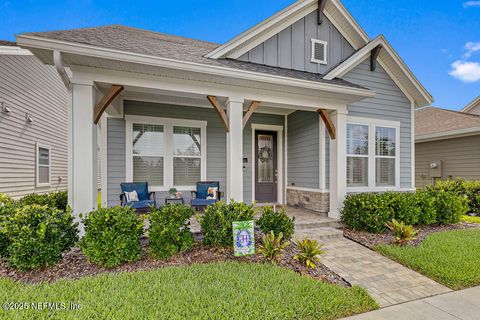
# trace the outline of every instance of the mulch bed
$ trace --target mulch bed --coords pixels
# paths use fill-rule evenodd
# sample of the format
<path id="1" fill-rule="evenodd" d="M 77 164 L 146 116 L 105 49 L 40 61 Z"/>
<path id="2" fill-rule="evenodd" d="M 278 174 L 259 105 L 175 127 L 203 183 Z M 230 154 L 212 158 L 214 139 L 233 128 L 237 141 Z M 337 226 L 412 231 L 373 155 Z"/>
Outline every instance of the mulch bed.
<path id="1" fill-rule="evenodd" d="M 214 247 L 208 247 L 201 244 L 198 240 L 190 251 L 177 254 L 167 261 L 153 259 L 148 254 L 148 240 L 144 239 L 142 242 L 142 255 L 140 260 L 109 269 L 90 264 L 79 248 L 74 248 L 64 254 L 62 259 L 57 265 L 39 270 L 34 270 L 23 272 L 9 267 L 6 261 L 0 259 L 0 277 L 4 277 L 30 284 L 44 282 L 54 282 L 61 279 L 77 279 L 89 276 L 93 276 L 105 273 L 126 272 L 133 272 L 141 270 L 148 270 L 171 266 L 181 266 L 202 263 L 210 263 L 224 261 L 236 261 L 248 263 L 263 263 L 264 259 L 262 255 L 258 253 L 254 255 L 245 257 L 234 257 L 232 248 L 225 249 Z M 293 258 L 296 253 L 296 249 L 295 245 L 290 245 L 285 251 L 283 259 L 278 262 L 279 266 L 287 268 L 302 275 L 306 275 L 319 280 L 340 285 L 344 287 L 350 287 L 349 283 L 328 268 L 321 264 L 314 270 L 305 267 Z M 257 249 L 259 242 L 257 239 Z"/>
<path id="2" fill-rule="evenodd" d="M 363 245 L 368 248 L 372 249 L 378 245 L 388 245 L 393 244 L 394 239 L 391 231 L 381 234 L 376 234 L 363 231 L 359 231 L 345 228 L 343 231 L 344 237 Z M 410 242 L 410 245 L 414 246 L 418 246 L 424 240 L 426 236 L 433 233 L 451 230 L 465 229 L 470 228 L 479 228 L 480 226 L 477 224 L 471 224 L 462 222 L 458 224 L 444 225 L 430 225 L 426 226 L 416 227 L 419 231 L 419 233 L 414 241 Z"/>

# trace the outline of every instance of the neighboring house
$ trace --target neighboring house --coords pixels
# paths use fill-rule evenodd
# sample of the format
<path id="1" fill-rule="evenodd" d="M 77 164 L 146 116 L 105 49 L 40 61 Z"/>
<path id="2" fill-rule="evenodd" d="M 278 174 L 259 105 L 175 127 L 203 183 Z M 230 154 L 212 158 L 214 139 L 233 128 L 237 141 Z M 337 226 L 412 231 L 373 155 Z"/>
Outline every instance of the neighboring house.
<path id="1" fill-rule="evenodd" d="M 70 200 L 75 215 L 95 209 L 96 125 L 102 123 L 101 149 L 107 151 L 102 154 L 102 203 L 111 206 L 119 204 L 120 183 L 126 181 L 148 181 L 152 190 L 157 191 L 157 202 L 161 204 L 171 186 L 183 191 L 188 200 L 189 192 L 198 180 L 218 180 L 228 199 L 247 202 L 264 202 L 297 204 L 338 218 L 347 192 L 395 190 L 402 191 L 414 189 L 414 108 L 432 104 L 432 98 L 382 35 L 371 40 L 338 0 L 318 1 L 299 1 L 222 45 L 118 25 L 61 31 L 27 33 L 17 36 L 18 43 L 31 51 L 46 64 L 56 66 L 72 93 L 70 192 Z M 66 66 L 72 68 L 71 78 L 63 71 Z"/>
<path id="2" fill-rule="evenodd" d="M 452 179 L 459 178 L 467 180 L 480 180 L 480 96 L 459 112 L 432 107 L 423 108 L 415 112 L 416 142 L 416 187 L 422 187 L 431 184 L 440 179 Z"/>
<path id="3" fill-rule="evenodd" d="M 16 198 L 32 193 L 41 193 L 58 190 L 63 190 L 67 189 L 68 131 L 67 103 L 69 95 L 58 74 L 53 66 L 44 64 L 27 50 L 19 48 L 14 42 L 0 41 L 0 193 L 8 194 Z"/>

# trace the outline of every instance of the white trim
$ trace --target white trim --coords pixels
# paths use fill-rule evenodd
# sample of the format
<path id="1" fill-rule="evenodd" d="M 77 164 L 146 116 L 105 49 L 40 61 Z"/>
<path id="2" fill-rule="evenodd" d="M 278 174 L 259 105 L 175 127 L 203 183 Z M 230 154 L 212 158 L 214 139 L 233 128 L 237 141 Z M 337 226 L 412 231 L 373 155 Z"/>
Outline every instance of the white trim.
<path id="1" fill-rule="evenodd" d="M 387 190 L 400 190 L 400 162 L 401 156 L 400 133 L 400 121 L 394 121 L 371 118 L 347 116 L 347 124 L 367 125 L 369 130 L 368 145 L 368 155 L 364 157 L 368 157 L 368 185 L 364 187 L 360 187 L 356 186 L 350 187 L 347 184 L 347 192 L 363 192 Z M 376 142 L 375 140 L 377 127 L 391 128 L 395 129 L 395 140 L 396 145 L 395 156 L 376 156 Z M 376 161 L 377 157 L 395 159 L 395 186 L 376 186 Z"/>
<path id="2" fill-rule="evenodd" d="M 351 188 L 347 188 L 347 192 L 350 193 L 355 193 L 376 192 L 385 192 L 389 191 L 402 192 L 414 191 L 417 189 L 415 188 L 395 187 L 353 187 Z"/>
<path id="3" fill-rule="evenodd" d="M 414 188 L 416 187 L 416 159 L 415 138 L 415 104 L 412 100 L 411 105 L 411 137 L 410 135 L 411 143 L 411 153 L 410 157 L 411 161 L 411 187 Z"/>
<path id="4" fill-rule="evenodd" d="M 321 40 L 317 40 L 319 39 L 312 38 L 311 41 L 311 62 L 325 65 L 328 64 L 328 42 Z M 320 44 L 324 46 L 324 59 L 322 60 L 316 59 L 315 56 L 315 46 L 318 44 Z"/>
<path id="5" fill-rule="evenodd" d="M 255 131 L 273 131 L 277 133 L 277 172 L 278 176 L 277 181 L 277 202 L 281 204 L 286 204 L 286 198 L 284 198 L 284 185 L 283 169 L 284 165 L 283 160 L 283 126 L 252 123 L 251 125 L 252 135 L 252 188 L 251 196 L 253 204 L 255 201 L 255 178 L 256 174 L 255 153 Z"/>
<path id="6" fill-rule="evenodd" d="M 100 121 L 100 126 L 101 134 L 100 141 L 101 145 L 100 149 L 101 155 L 101 198 L 102 206 L 107 207 L 108 203 L 108 115 L 104 113 Z"/>
<path id="7" fill-rule="evenodd" d="M 284 163 L 285 164 L 284 173 L 284 201 L 285 204 L 288 204 L 287 197 L 288 177 L 288 115 L 285 115 L 284 120 L 284 127 L 285 129 L 284 134 L 285 138 L 284 143 L 284 152 L 285 156 Z"/>
<path id="8" fill-rule="evenodd" d="M 322 190 L 326 188 L 326 138 L 325 129 L 326 131 L 325 125 L 320 116 L 319 119 L 319 188 Z"/>
<path id="9" fill-rule="evenodd" d="M 293 186 L 287 186 L 288 191 L 289 190 L 302 191 L 312 192 L 323 193 L 329 193 L 330 191 L 329 189 L 323 188 L 316 189 L 316 188 L 297 187 Z"/>
<path id="10" fill-rule="evenodd" d="M 52 149 L 50 145 L 45 145 L 37 142 L 35 143 L 36 151 L 36 186 L 37 188 L 50 187 L 51 185 L 51 170 L 52 172 L 51 163 L 51 156 L 52 158 L 51 149 Z M 40 165 L 39 160 L 39 150 L 40 148 L 45 149 L 47 149 L 49 153 L 48 161 L 49 161 L 48 165 Z M 40 183 L 39 180 L 39 167 L 48 167 L 49 172 L 48 181 L 47 183 Z"/>
<path id="11" fill-rule="evenodd" d="M 272 84 L 283 85 L 342 93 L 356 94 L 367 97 L 372 95 L 372 91 L 367 89 L 354 88 L 328 83 L 322 83 L 313 81 L 256 72 L 238 69 L 234 69 L 222 66 L 210 65 L 187 61 L 183 61 L 155 56 L 82 44 L 49 39 L 28 35 L 19 35 L 18 40 L 23 46 L 48 50 L 57 50 L 66 53 L 114 60 L 174 69 L 200 73 L 217 76 L 221 76 L 250 81 L 257 81 Z"/>
<path id="12" fill-rule="evenodd" d="M 471 102 L 460 111 L 460 112 L 464 112 L 467 113 L 472 109 L 476 107 L 480 106 L 480 96 L 478 96 Z"/>
<path id="13" fill-rule="evenodd" d="M 0 55 L 26 55 L 30 56 L 33 55 L 29 50 L 20 48 L 21 47 L 15 46 L 0 46 Z"/>
<path id="14" fill-rule="evenodd" d="M 475 127 L 471 128 L 468 128 L 449 131 L 439 132 L 429 134 L 419 135 L 415 135 L 415 143 L 420 143 L 440 140 L 456 138 L 472 136 L 480 134 L 480 127 Z"/>
<path id="15" fill-rule="evenodd" d="M 164 129 L 164 148 L 163 152 L 164 164 L 164 186 L 149 186 L 150 191 L 167 191 L 173 187 L 180 191 L 184 191 L 195 190 L 195 186 L 174 186 L 173 181 L 173 126 L 180 126 L 201 128 L 201 180 L 207 180 L 207 129 L 207 121 L 192 120 L 171 118 L 167 118 L 148 116 L 143 116 L 125 115 L 126 125 L 126 182 L 133 182 L 133 156 L 132 135 L 133 123 L 152 124 L 162 125 Z"/>

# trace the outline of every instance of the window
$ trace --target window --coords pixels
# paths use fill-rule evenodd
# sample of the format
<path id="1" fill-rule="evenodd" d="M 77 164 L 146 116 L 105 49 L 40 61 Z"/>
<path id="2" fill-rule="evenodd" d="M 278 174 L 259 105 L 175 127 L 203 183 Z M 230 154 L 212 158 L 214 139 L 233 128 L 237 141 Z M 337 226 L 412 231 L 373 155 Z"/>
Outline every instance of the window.
<path id="1" fill-rule="evenodd" d="M 51 148 L 48 146 L 41 145 L 37 143 L 36 146 L 36 181 L 37 187 L 50 186 L 51 170 L 51 163 L 50 159 L 51 155 Z"/>
<path id="2" fill-rule="evenodd" d="M 347 127 L 347 186 L 368 186 L 368 151 L 369 129 L 368 125 L 348 124 Z"/>
<path id="3" fill-rule="evenodd" d="M 316 39 L 311 39 L 311 62 L 314 63 L 323 64 L 327 64 L 327 57 L 328 53 L 327 49 L 329 44 L 325 41 L 320 40 Z"/>
<path id="4" fill-rule="evenodd" d="M 399 122 L 355 117 L 349 117 L 346 130 L 346 144 L 347 186 L 351 189 L 359 188 L 359 191 L 367 189 L 382 189 L 394 187 L 399 187 L 399 162 L 400 160 L 398 148 L 399 144 L 399 138 L 398 134 L 400 125 Z"/>
<path id="5" fill-rule="evenodd" d="M 375 168 L 376 186 L 395 186 L 395 180 L 396 144 L 396 128 L 380 127 L 376 127 L 375 138 Z"/>
<path id="6" fill-rule="evenodd" d="M 138 116 L 126 116 L 127 126 L 127 181 L 148 181 L 151 191 L 165 191 L 175 187 L 180 190 L 191 190 L 197 181 L 206 180 L 206 122 L 202 121 Z"/>

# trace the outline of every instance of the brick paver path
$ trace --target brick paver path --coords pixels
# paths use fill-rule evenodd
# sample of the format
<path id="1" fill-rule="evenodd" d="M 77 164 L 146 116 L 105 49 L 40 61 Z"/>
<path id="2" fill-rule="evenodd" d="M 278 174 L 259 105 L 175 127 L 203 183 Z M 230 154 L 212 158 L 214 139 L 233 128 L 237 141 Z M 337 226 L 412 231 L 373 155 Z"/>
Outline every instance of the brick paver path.
<path id="1" fill-rule="evenodd" d="M 322 256 L 322 263 L 342 277 L 353 285 L 358 285 L 366 289 L 373 298 L 383 307 L 440 294 L 451 291 L 450 289 L 375 252 L 361 245 L 343 237 L 337 238 L 320 238 L 319 241 L 324 244 L 324 249 L 327 253 Z M 298 237 L 304 237 L 301 230 L 295 234 Z M 309 232 L 307 236 L 312 237 L 312 232 Z"/>

